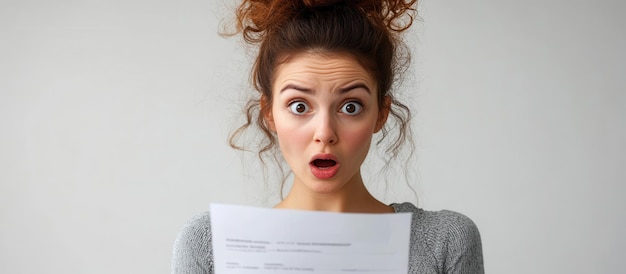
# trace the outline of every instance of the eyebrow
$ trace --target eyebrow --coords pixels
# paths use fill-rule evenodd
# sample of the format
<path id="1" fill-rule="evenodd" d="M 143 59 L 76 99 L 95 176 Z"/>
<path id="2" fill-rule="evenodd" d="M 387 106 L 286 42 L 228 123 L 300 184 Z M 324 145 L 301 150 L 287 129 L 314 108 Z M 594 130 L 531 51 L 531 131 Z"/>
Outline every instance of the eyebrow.
<path id="1" fill-rule="evenodd" d="M 369 93 L 371 94 L 371 91 L 365 84 L 361 83 L 357 83 L 347 87 L 339 89 L 339 93 L 343 94 L 355 89 L 361 88 L 365 90 Z M 292 84 L 289 84 L 281 89 L 280 92 L 281 93 L 286 90 L 291 89 L 307 93 L 313 93 L 313 90 Z"/>
<path id="2" fill-rule="evenodd" d="M 348 92 L 352 90 L 360 88 L 365 89 L 368 93 L 372 94 L 371 93 L 370 89 L 364 84 L 362 83 L 357 83 L 350 86 L 340 89 L 339 92 L 343 94 L 344 93 Z"/>
<path id="3" fill-rule="evenodd" d="M 307 93 L 312 93 L 312 90 L 310 89 L 299 86 L 293 84 L 289 84 L 281 89 L 280 92 L 281 93 L 286 90 L 291 89 L 297 90 L 300 91 Z"/>

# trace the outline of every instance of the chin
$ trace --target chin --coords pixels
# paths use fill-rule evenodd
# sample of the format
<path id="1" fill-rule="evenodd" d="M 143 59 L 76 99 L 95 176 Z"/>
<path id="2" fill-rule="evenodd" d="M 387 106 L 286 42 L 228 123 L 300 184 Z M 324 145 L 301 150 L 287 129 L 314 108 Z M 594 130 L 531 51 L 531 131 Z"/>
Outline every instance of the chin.
<path id="1" fill-rule="evenodd" d="M 336 192 L 344 186 L 344 184 L 340 182 L 338 181 L 340 180 L 324 180 L 314 179 L 306 184 L 307 186 L 312 192 L 320 194 L 331 194 Z"/>

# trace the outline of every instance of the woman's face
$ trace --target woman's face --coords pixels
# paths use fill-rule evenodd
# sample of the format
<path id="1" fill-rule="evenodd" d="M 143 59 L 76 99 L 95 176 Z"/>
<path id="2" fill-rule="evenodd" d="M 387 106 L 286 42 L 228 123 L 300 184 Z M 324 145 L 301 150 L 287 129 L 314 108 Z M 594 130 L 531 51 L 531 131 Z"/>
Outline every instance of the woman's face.
<path id="1" fill-rule="evenodd" d="M 373 134 L 381 129 L 387 117 L 389 101 L 381 112 L 377 99 L 377 83 L 369 74 L 354 58 L 344 55 L 299 54 L 291 58 L 277 68 L 273 85 L 273 100 L 270 113 L 264 114 L 270 128 L 276 132 L 281 152 L 294 173 L 294 185 L 299 184 L 316 193 L 333 193 L 339 191 L 348 184 L 361 183 L 360 167 L 367 155 Z"/>

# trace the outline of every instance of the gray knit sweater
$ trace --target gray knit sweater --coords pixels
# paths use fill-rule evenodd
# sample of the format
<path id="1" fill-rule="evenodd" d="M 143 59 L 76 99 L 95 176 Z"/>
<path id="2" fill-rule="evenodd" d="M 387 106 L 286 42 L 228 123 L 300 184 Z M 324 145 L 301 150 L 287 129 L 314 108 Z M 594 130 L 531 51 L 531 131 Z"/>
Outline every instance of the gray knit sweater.
<path id="1" fill-rule="evenodd" d="M 413 212 L 410 243 L 409 266 L 409 273 L 484 273 L 481 242 L 479 232 L 476 226 L 467 216 L 451 211 L 425 211 L 409 203 L 391 204 L 396 212 Z M 213 267 L 210 222 L 209 212 L 196 217 L 189 221 L 179 234 L 175 242 L 172 263 L 172 273 L 213 273 Z"/>

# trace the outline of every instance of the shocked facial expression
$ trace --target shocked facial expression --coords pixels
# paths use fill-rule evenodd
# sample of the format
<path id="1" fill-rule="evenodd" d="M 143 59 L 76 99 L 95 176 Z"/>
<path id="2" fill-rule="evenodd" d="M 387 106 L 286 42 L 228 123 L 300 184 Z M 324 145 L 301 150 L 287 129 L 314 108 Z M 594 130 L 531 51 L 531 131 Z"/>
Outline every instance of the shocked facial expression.
<path id="1" fill-rule="evenodd" d="M 382 128 L 388 113 L 388 107 L 380 108 L 377 97 L 377 83 L 365 69 L 350 55 L 326 55 L 305 53 L 291 57 L 277 68 L 273 85 L 273 96 L 271 112 L 264 114 L 270 128 L 275 131 L 281 151 L 294 174 L 294 185 L 299 184 L 316 193 L 331 193 L 339 191 L 347 185 L 361 183 L 360 168 L 368 153 L 373 134 Z"/>

